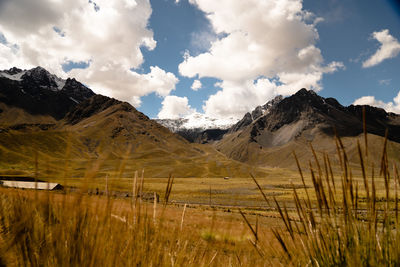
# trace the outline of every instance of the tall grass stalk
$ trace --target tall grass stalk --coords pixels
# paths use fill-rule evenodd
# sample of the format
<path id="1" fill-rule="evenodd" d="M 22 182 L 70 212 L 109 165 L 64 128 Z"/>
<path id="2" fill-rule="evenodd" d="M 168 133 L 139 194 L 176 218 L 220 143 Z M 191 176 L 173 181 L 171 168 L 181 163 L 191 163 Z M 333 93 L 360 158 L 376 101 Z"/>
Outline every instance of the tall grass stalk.
<path id="1" fill-rule="evenodd" d="M 365 152 L 359 142 L 357 146 L 362 178 L 362 187 L 360 188 L 352 173 L 344 145 L 339 137 L 336 138 L 337 153 L 340 165 L 342 171 L 340 189 L 336 191 L 331 163 L 328 157 L 324 154 L 324 164 L 320 165 L 315 149 L 310 145 L 313 154 L 315 163 L 309 163 L 309 167 L 313 188 L 311 195 L 305 186 L 303 174 L 295 154 L 294 154 L 304 186 L 306 200 L 301 200 L 297 189 L 293 185 L 293 193 L 296 212 L 290 216 L 286 211 L 285 205 L 275 200 L 276 207 L 285 228 L 274 230 L 274 234 L 280 245 L 282 258 L 288 265 L 329 266 L 400 266 L 400 242 L 398 202 L 398 195 L 397 188 L 399 181 L 399 175 L 396 164 L 393 168 L 393 172 L 390 171 L 387 153 L 387 132 L 382 149 L 379 177 L 375 177 L 373 164 L 371 168 L 371 175 L 369 176 L 366 166 L 368 151 L 368 144 L 365 134 Z M 384 197 L 377 196 L 376 183 L 377 178 L 384 182 Z"/>
<path id="2" fill-rule="evenodd" d="M 138 201 L 135 209 L 131 210 L 128 204 L 125 209 L 121 208 L 121 204 L 124 200 L 75 193 L 65 194 L 59 194 L 48 192 L 38 192 L 35 199 L 36 192 L 0 188 L 0 266 L 176 266 L 217 266 L 229 261 L 237 262 L 236 256 L 227 257 L 220 247 L 211 245 L 183 226 L 183 215 L 181 224 L 177 223 L 171 225 L 168 211 L 163 212 L 163 217 L 159 216 L 154 224 L 155 214 L 147 216 L 146 210 L 153 205 Z M 172 181 L 170 181 L 167 192 L 171 193 Z"/>

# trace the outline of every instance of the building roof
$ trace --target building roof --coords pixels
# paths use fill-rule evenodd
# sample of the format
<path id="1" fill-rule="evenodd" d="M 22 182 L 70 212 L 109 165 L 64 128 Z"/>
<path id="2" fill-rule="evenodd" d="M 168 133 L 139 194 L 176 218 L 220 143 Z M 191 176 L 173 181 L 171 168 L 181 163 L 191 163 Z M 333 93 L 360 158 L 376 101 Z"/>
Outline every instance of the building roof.
<path id="1" fill-rule="evenodd" d="M 1 180 L 0 181 L 0 185 L 4 186 L 5 187 L 19 188 L 24 189 L 33 189 L 46 190 L 50 190 L 61 189 L 62 187 L 60 184 L 56 183 L 39 182 L 21 181 Z"/>

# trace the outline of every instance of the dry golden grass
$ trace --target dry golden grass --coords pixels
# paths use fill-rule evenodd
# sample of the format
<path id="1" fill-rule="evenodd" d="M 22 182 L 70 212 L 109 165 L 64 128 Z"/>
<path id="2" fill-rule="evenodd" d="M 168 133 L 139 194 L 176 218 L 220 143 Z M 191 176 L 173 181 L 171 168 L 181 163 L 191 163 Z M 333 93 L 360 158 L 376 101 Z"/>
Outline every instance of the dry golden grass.
<path id="1" fill-rule="evenodd" d="M 228 264 L 234 266 L 263 266 L 266 260 L 256 254 L 249 242 L 251 235 L 237 213 L 226 213 L 209 210 L 187 208 L 182 224 L 183 207 L 157 205 L 155 221 L 153 215 L 153 204 L 136 201 L 108 198 L 77 193 L 65 194 L 1 189 L 0 202 L 0 237 L 3 242 L 0 243 L 0 262 L 5 266 L 90 266 L 95 265 L 110 266 L 220 266 Z M 261 226 L 260 231 L 264 240 L 273 239 L 268 227 Z M 259 218 L 260 224 L 271 225 L 270 218 Z M 265 254 L 270 244 L 263 244 Z M 275 261 L 270 254 L 268 262 Z M 280 222 L 273 220 L 274 225 Z"/>
<path id="2" fill-rule="evenodd" d="M 61 129 L 43 131 L 31 130 L 17 131 L 11 130 L 1 133 L 0 144 L 0 170 L 24 170 L 26 175 L 32 175 L 34 171 L 36 153 L 38 158 L 40 176 L 48 176 L 52 178 L 64 177 L 66 164 L 68 168 L 67 173 L 70 178 L 82 178 L 88 167 L 101 161 L 101 167 L 96 176 L 104 178 L 107 174 L 111 177 L 115 177 L 117 168 L 121 164 L 121 160 L 126 159 L 124 177 L 132 177 L 135 170 L 146 169 L 146 177 L 168 177 L 169 173 L 173 173 L 178 177 L 246 177 L 251 170 L 261 176 L 267 173 L 261 168 L 255 168 L 250 165 L 238 162 L 228 158 L 209 145 L 190 144 L 174 135 L 159 134 L 166 139 L 163 146 L 156 142 L 149 140 L 148 135 L 138 135 L 127 140 L 116 138 L 110 140 L 106 133 L 101 136 L 93 136 L 87 137 L 79 135 L 82 133 Z"/>
<path id="3" fill-rule="evenodd" d="M 309 192 L 305 188 L 307 198 L 300 198 L 297 189 L 293 188 L 294 202 L 296 206 L 296 215 L 289 215 L 286 206 L 275 202 L 285 227 L 273 231 L 282 248 L 281 252 L 285 264 L 297 266 L 301 265 L 316 266 L 400 266 L 400 235 L 398 186 L 400 181 L 397 162 L 391 162 L 388 158 L 386 137 L 382 149 L 380 166 L 369 165 L 368 136 L 364 130 L 364 148 L 357 142 L 357 147 L 360 166 L 362 173 L 362 182 L 354 181 L 348 155 L 340 138 L 336 138 L 337 152 L 340 163 L 341 171 L 339 183 L 335 180 L 330 163 L 325 160 L 323 165 L 318 159 L 313 148 L 311 148 L 315 161 L 309 164 L 309 168 L 313 182 L 313 188 Z M 375 184 L 378 179 L 384 182 L 384 190 L 379 190 Z M 316 198 L 315 202 L 310 200 L 310 193 Z M 378 196 L 378 190 L 385 195 Z M 302 171 L 298 163 L 300 175 Z"/>
<path id="4" fill-rule="evenodd" d="M 400 243 L 398 198 L 399 175 L 397 161 L 391 161 L 386 139 L 381 146 L 380 165 L 376 165 L 368 154 L 377 152 L 367 146 L 372 140 L 365 133 L 363 143 L 355 143 L 359 164 L 358 168 L 349 159 L 345 144 L 340 138 L 335 139 L 336 155 L 318 154 L 310 144 L 308 148 L 314 159 L 309 162 L 297 162 L 299 173 L 280 169 L 264 169 L 265 176 L 255 175 L 254 179 L 245 177 L 221 178 L 144 178 L 133 171 L 128 157 L 115 161 L 112 169 L 104 170 L 104 166 L 109 167 L 111 163 L 100 160 L 92 162 L 78 178 L 70 177 L 71 161 L 64 162 L 64 174 L 55 180 L 67 185 L 77 186 L 78 190 L 64 194 L 24 190 L 0 189 L 0 266 L 124 266 L 275 266 L 280 265 L 307 266 L 400 266 Z M 140 201 L 140 192 L 158 192 L 161 202 L 157 204 Z M 89 189 L 104 188 L 107 183 L 106 195 L 96 196 L 87 194 Z M 113 198 L 113 189 L 131 193 L 129 198 Z M 40 167 L 31 171 L 37 174 L 44 173 Z M 15 174 L 15 170 L 7 170 L 8 174 Z M 50 175 L 43 179 L 54 181 Z M 108 174 L 110 178 L 104 179 L 104 174 Z"/>

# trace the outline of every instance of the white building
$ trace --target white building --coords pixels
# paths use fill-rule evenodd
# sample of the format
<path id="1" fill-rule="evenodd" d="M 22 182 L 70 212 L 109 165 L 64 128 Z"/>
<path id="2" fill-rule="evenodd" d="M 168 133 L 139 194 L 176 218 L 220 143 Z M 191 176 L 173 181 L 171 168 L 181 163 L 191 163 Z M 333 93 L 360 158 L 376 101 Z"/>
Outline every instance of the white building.
<path id="1" fill-rule="evenodd" d="M 0 185 L 4 187 L 16 188 L 23 189 L 29 189 L 48 190 L 62 190 L 63 186 L 57 183 L 38 182 L 26 181 L 20 181 L 4 180 L 0 180 Z"/>

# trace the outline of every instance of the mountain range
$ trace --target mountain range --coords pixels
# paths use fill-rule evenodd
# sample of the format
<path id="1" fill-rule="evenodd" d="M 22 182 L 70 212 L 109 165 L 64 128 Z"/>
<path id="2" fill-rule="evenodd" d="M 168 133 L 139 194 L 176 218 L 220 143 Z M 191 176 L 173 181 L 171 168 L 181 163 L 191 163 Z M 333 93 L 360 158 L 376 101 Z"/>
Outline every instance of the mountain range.
<path id="1" fill-rule="evenodd" d="M 234 118 L 220 119 L 212 118 L 200 113 L 195 112 L 184 117 L 185 118 L 171 119 L 155 119 L 155 121 L 162 125 L 166 127 L 173 132 L 178 134 L 190 142 L 195 143 L 199 143 L 203 144 L 208 143 L 212 143 L 213 141 L 220 140 L 230 127 L 238 121 Z"/>
<path id="2" fill-rule="evenodd" d="M 356 143 L 363 131 L 363 109 L 365 110 L 366 126 L 367 132 L 370 136 L 370 147 L 371 157 L 379 160 L 380 155 L 386 130 L 388 130 L 389 148 L 391 156 L 398 157 L 400 137 L 400 115 L 387 112 L 380 108 L 368 106 L 357 106 L 351 105 L 347 107 L 343 106 L 334 98 L 324 98 L 309 90 L 303 88 L 293 95 L 286 98 L 278 97 L 268 103 L 262 108 L 258 107 L 251 113 L 247 113 L 239 122 L 232 126 L 215 147 L 229 157 L 243 162 L 256 161 L 262 165 L 286 167 L 295 165 L 292 154 L 295 150 L 303 161 L 308 162 L 313 156 L 309 147 L 309 143 L 313 144 L 319 152 L 331 155 L 336 153 L 336 145 L 332 138 L 337 136 L 343 139 L 352 161 L 358 163 Z"/>
<path id="3" fill-rule="evenodd" d="M 378 160 L 386 130 L 388 130 L 388 151 L 391 156 L 398 157 L 400 150 L 400 116 L 371 106 L 343 106 L 334 98 L 324 98 L 309 90 L 301 89 L 295 94 L 286 98 L 279 96 L 246 114 L 238 122 L 231 119 L 218 120 L 196 113 L 189 117 L 176 120 L 151 120 L 128 103 L 94 93 L 91 89 L 74 79 L 61 79 L 40 67 L 29 70 L 13 69 L 0 71 L 0 170 L 19 169 L 34 171 L 36 158 L 45 166 L 47 175 L 68 171 L 72 177 L 82 177 L 89 166 L 98 169 L 96 175 L 103 176 L 111 172 L 117 173 L 122 161 L 130 161 L 125 167 L 129 176 L 135 170 L 144 168 L 149 177 L 166 177 L 170 173 L 183 177 L 247 176 L 250 171 L 266 176 L 270 167 L 295 168 L 292 152 L 296 151 L 300 160 L 306 163 L 313 159 L 309 144 L 313 144 L 319 156 L 324 153 L 331 155 L 336 152 L 335 135 L 341 136 L 352 163 L 357 164 L 357 143 L 363 132 L 363 108 L 365 112 L 371 160 Z"/>
<path id="4" fill-rule="evenodd" d="M 250 124 L 253 121 L 269 112 L 269 109 L 278 102 L 284 98 L 279 95 L 264 105 L 256 107 L 251 113 L 246 113 L 244 117 L 239 121 L 233 118 L 223 119 L 219 119 L 211 118 L 199 113 L 193 113 L 183 118 L 173 119 L 156 119 L 157 122 L 185 138 L 190 142 L 206 144 L 204 143 L 212 143 L 218 140 L 221 140 L 224 135 L 229 131 L 235 131 L 235 128 Z"/>
<path id="5" fill-rule="evenodd" d="M 135 170 L 145 169 L 147 177 L 165 177 L 172 173 L 177 177 L 228 176 L 238 176 L 248 173 L 249 166 L 230 159 L 210 146 L 202 146 L 190 143 L 140 112 L 128 103 L 97 94 L 84 85 L 73 79 L 62 80 L 41 67 L 29 70 L 22 70 L 15 68 L 0 72 L 0 169 L 7 170 L 20 169 L 32 172 L 35 167 L 35 158 L 39 158 L 40 165 L 51 175 L 55 172 L 65 172 L 65 167 L 72 177 L 82 177 L 91 165 L 99 169 L 96 174 L 101 176 L 118 170 L 121 160 L 129 161 L 125 168 L 128 176 Z"/>

